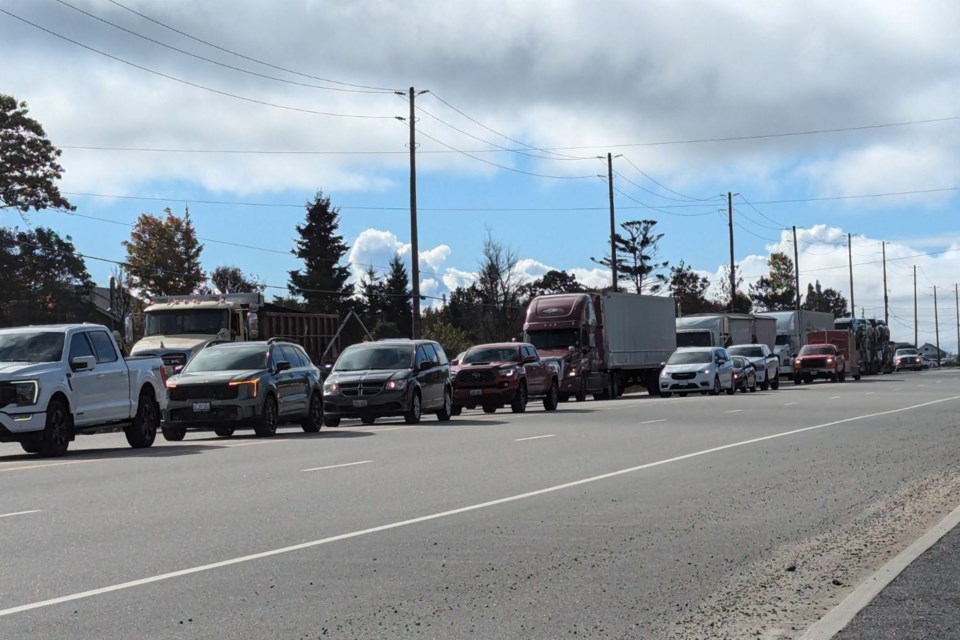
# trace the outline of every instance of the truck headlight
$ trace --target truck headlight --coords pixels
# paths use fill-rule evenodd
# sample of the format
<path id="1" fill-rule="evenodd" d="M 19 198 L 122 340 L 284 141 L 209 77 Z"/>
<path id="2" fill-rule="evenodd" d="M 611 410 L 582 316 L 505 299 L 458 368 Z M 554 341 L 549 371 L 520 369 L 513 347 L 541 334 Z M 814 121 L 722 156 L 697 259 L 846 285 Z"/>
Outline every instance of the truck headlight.
<path id="1" fill-rule="evenodd" d="M 397 380 L 389 380 L 385 385 L 386 390 L 401 390 L 405 389 L 407 380 L 403 379 L 399 379 Z"/>
<path id="2" fill-rule="evenodd" d="M 577 367 L 575 366 L 571 366 L 566 373 L 567 377 L 575 377 L 577 374 Z"/>
<path id="3" fill-rule="evenodd" d="M 12 383 L 15 390 L 16 404 L 19 406 L 28 406 L 37 404 L 39 396 L 39 383 L 35 380 L 28 380 L 26 381 L 17 381 Z"/>
<path id="4" fill-rule="evenodd" d="M 498 375 L 504 377 L 512 377 L 516 371 L 512 368 L 504 368 L 498 370 Z"/>
<path id="5" fill-rule="evenodd" d="M 336 383 L 325 383 L 323 387 L 323 394 L 326 396 L 331 396 L 339 394 L 339 385 Z"/>

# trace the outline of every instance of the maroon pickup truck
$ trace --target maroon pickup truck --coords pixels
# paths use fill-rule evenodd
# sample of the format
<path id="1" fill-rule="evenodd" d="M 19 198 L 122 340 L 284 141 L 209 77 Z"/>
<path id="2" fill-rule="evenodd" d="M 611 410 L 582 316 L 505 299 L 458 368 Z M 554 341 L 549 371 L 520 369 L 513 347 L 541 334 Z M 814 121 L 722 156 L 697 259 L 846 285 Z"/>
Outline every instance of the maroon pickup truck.
<path id="1" fill-rule="evenodd" d="M 514 413 L 523 413 L 530 399 L 542 399 L 545 410 L 552 411 L 557 408 L 559 401 L 559 386 L 556 368 L 541 360 L 534 346 L 527 343 L 510 342 L 476 345 L 467 350 L 461 359 L 451 362 L 458 370 L 453 380 L 453 415 L 459 415 L 463 409 L 481 407 L 485 413 L 493 413 L 499 408 L 509 405 Z"/>

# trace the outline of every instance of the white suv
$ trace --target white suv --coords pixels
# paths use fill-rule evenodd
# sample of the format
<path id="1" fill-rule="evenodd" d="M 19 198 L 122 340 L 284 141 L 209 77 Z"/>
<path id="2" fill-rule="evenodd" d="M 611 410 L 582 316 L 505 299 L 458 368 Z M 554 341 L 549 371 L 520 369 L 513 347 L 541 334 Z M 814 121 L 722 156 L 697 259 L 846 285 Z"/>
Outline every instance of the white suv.
<path id="1" fill-rule="evenodd" d="M 735 391 L 731 358 L 723 348 L 711 347 L 691 347 L 677 349 L 667 361 L 659 379 L 661 396 L 668 398 L 675 392 L 682 397 L 690 392 L 717 395 L 724 389 L 728 395 L 733 395 Z"/>

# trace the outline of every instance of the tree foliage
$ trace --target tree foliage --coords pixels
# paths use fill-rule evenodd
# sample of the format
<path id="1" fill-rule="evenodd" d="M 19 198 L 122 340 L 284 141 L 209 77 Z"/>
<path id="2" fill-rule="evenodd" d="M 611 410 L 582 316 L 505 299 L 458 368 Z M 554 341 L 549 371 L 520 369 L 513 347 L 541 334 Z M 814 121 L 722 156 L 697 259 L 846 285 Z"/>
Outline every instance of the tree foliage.
<path id="1" fill-rule="evenodd" d="M 57 162 L 62 152 L 48 140 L 41 124 L 28 116 L 27 102 L 18 102 L 11 96 L 0 93 L 0 209 L 9 207 L 24 212 L 44 209 L 49 207 L 71 210 L 76 209 L 61 194 L 56 183 L 62 177 L 63 167 Z"/>
<path id="2" fill-rule="evenodd" d="M 432 339 L 440 343 L 449 359 L 453 359 L 459 354 L 471 346 L 473 342 L 465 331 L 459 327 L 444 321 L 440 313 L 426 310 L 423 317 L 423 336 L 428 339 Z"/>
<path id="3" fill-rule="evenodd" d="M 816 281 L 815 287 L 813 284 L 808 284 L 807 292 L 804 300 L 802 304 L 802 308 L 808 310 L 825 312 L 833 314 L 835 318 L 849 317 L 848 304 L 846 298 L 835 289 L 829 288 L 823 289 L 820 282 Z"/>
<path id="4" fill-rule="evenodd" d="M 570 293 L 576 293 L 586 291 L 586 289 L 577 279 L 575 275 L 559 270 L 550 270 L 536 280 L 525 285 L 524 292 L 530 298 L 543 295 Z"/>
<path id="5" fill-rule="evenodd" d="M 716 302 L 707 298 L 707 292 L 710 286 L 710 282 L 708 278 L 697 273 L 682 260 L 679 264 L 670 268 L 670 275 L 667 284 L 667 288 L 676 301 L 678 315 L 684 315 L 722 311 L 722 306 Z"/>
<path id="6" fill-rule="evenodd" d="M 797 291 L 795 284 L 795 276 L 794 263 L 784 252 L 773 252 L 768 259 L 769 275 L 761 276 L 756 283 L 749 286 L 749 296 L 755 308 L 761 311 L 771 311 L 792 310 L 796 308 Z"/>
<path id="7" fill-rule="evenodd" d="M 479 338 L 482 342 L 507 341 L 521 332 L 525 309 L 524 305 L 522 281 L 516 269 L 518 258 L 517 253 L 495 240 L 488 234 L 483 247 L 477 280 L 474 286 L 480 307 Z"/>
<path id="8" fill-rule="evenodd" d="M 27 231 L 0 227 L 0 271 L 4 275 L 0 280 L 0 327 L 33 324 L 88 321 L 94 319 L 94 310 L 89 298 L 94 286 L 82 258 L 76 251 L 70 237 L 63 238 L 51 229 L 39 228 Z"/>
<path id="9" fill-rule="evenodd" d="M 742 313 L 751 313 L 753 307 L 751 299 L 741 291 L 743 280 L 742 274 L 736 277 L 736 288 L 731 297 L 730 269 L 729 266 L 724 266 L 722 270 L 723 275 L 720 282 L 720 297 L 718 301 L 722 308 L 728 311 Z M 737 273 L 741 273 L 738 268 Z"/>
<path id="10" fill-rule="evenodd" d="M 617 251 L 617 280 L 631 282 L 636 293 L 658 293 L 666 283 L 667 277 L 661 272 L 668 267 L 668 261 L 658 261 L 658 244 L 664 234 L 652 231 L 658 221 L 647 219 L 625 222 L 620 225 L 626 234 L 615 233 L 614 240 Z M 594 262 L 612 269 L 613 263 L 610 256 L 600 259 L 590 258 Z"/>
<path id="11" fill-rule="evenodd" d="M 409 337 L 412 333 L 412 320 L 413 310 L 409 276 L 403 261 L 398 253 L 392 257 L 389 265 L 390 269 L 383 282 L 383 314 L 385 319 L 395 325 L 399 337 Z"/>
<path id="12" fill-rule="evenodd" d="M 288 288 L 291 295 L 305 300 L 307 309 L 312 312 L 337 314 L 343 316 L 355 303 L 350 299 L 354 292 L 353 285 L 349 284 L 350 272 L 348 266 L 339 264 L 350 248 L 337 233 L 339 225 L 339 211 L 322 192 L 317 192 L 312 202 L 306 204 L 305 223 L 295 226 L 299 236 L 292 253 L 304 263 L 304 268 L 290 271 Z"/>
<path id="13" fill-rule="evenodd" d="M 222 265 L 215 268 L 210 275 L 210 280 L 217 292 L 222 294 L 231 293 L 250 293 L 258 291 L 263 291 L 265 287 L 258 277 L 245 275 L 239 267 L 233 266 Z"/>
<path id="14" fill-rule="evenodd" d="M 146 213 L 141 214 L 134 226 L 130 240 L 122 243 L 127 253 L 127 268 L 130 287 L 141 291 L 144 296 L 192 294 L 202 288 L 207 278 L 200 264 L 200 257 L 203 247 L 199 242 L 187 209 L 183 218 L 174 215 L 170 209 L 165 208 L 166 217 L 162 218 Z"/>

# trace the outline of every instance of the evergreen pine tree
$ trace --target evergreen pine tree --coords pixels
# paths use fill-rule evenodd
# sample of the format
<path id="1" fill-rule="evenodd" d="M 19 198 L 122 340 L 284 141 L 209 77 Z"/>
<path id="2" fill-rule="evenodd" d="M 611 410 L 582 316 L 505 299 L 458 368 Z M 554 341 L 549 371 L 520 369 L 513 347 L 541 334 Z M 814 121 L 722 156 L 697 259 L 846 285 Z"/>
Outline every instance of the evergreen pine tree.
<path id="1" fill-rule="evenodd" d="M 308 203 L 305 222 L 295 228 L 301 238 L 296 240 L 292 253 L 304 262 L 304 268 L 288 272 L 290 276 L 288 287 L 290 294 L 304 299 L 308 310 L 312 312 L 337 314 L 343 316 L 352 305 L 353 285 L 346 283 L 350 276 L 349 267 L 339 264 L 349 249 L 337 232 L 339 221 L 339 210 L 331 205 L 330 199 L 318 191 L 313 201 Z"/>
<path id="2" fill-rule="evenodd" d="M 412 330 L 412 316 L 413 312 L 409 276 L 400 255 L 396 254 L 390 260 L 390 268 L 382 287 L 384 317 L 389 321 L 395 324 L 401 336 L 410 337 Z"/>

